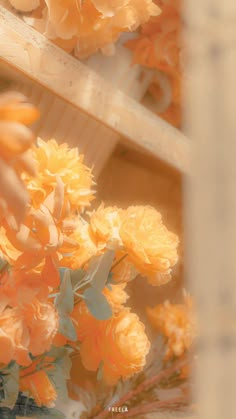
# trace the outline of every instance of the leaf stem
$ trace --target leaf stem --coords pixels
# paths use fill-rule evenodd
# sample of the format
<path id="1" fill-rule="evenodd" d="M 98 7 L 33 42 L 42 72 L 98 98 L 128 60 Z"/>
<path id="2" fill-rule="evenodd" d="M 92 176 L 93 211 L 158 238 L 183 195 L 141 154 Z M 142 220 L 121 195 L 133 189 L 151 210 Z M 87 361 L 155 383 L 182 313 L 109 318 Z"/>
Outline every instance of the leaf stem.
<path id="1" fill-rule="evenodd" d="M 119 264 L 128 256 L 127 252 L 126 254 L 122 256 L 119 260 L 114 263 L 111 268 L 111 271 Z"/>

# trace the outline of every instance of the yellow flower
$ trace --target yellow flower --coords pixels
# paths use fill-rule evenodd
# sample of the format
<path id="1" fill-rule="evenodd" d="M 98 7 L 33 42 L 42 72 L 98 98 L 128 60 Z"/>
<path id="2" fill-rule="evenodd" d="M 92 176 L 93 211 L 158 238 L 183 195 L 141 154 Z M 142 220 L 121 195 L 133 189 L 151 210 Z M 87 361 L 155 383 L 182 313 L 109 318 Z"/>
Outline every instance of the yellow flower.
<path id="1" fill-rule="evenodd" d="M 74 309 L 73 318 L 76 323 L 78 338 L 81 342 L 80 349 L 80 354 L 82 362 L 85 368 L 91 371 L 96 371 L 102 361 L 103 380 L 109 385 L 114 385 L 121 377 L 125 379 L 142 370 L 146 362 L 146 357 L 150 348 L 150 344 L 145 332 L 145 327 L 136 314 L 130 313 L 129 309 L 124 308 L 115 313 L 111 319 L 104 321 L 98 320 L 91 315 L 86 308 L 85 304 L 82 302 Z"/>
<path id="2" fill-rule="evenodd" d="M 120 284 L 110 285 L 110 289 L 106 287 L 104 288 L 103 292 L 112 308 L 113 312 L 114 313 L 115 313 L 121 310 L 129 297 L 125 290 L 126 284 L 127 283 L 124 283 Z"/>
<path id="3" fill-rule="evenodd" d="M 129 259 L 141 274 L 147 276 L 149 282 L 153 285 L 161 285 L 169 281 L 171 269 L 176 263 L 178 259 L 177 251 L 178 237 L 167 229 L 163 224 L 161 215 L 152 206 L 134 206 L 128 208 L 123 219 L 120 230 L 120 236 Z"/>
<path id="4" fill-rule="evenodd" d="M 129 309 L 125 309 L 111 319 L 104 331 L 104 337 L 101 341 L 101 346 L 102 358 L 104 362 L 103 371 L 105 381 L 112 386 L 117 382 L 119 378 L 128 378 L 142 370 L 146 362 L 146 357 L 150 348 L 150 343 L 145 333 L 145 327 L 136 314 L 130 313 Z"/>
<path id="5" fill-rule="evenodd" d="M 106 244 L 109 242 L 113 243 L 118 246 L 121 245 L 121 241 L 119 233 L 120 228 L 123 214 L 124 211 L 116 207 L 106 207 L 105 209 L 102 203 L 97 210 L 91 213 L 90 220 L 90 226 L 93 234 L 97 242 L 102 244 Z"/>
<path id="6" fill-rule="evenodd" d="M 153 308 L 147 308 L 147 314 L 150 321 L 154 328 L 156 329 L 166 337 L 167 343 L 166 358 L 168 359 L 174 356 L 180 357 L 184 352 L 190 348 L 196 336 L 196 319 L 193 310 L 193 302 L 192 297 L 184 293 L 184 304 L 171 304 L 168 300 L 164 304 L 160 304 Z"/>
<path id="7" fill-rule="evenodd" d="M 80 218 L 78 218 L 74 224 L 74 230 L 69 236 L 77 245 L 77 247 L 72 248 L 69 256 L 65 255 L 61 261 L 61 266 L 66 266 L 72 269 L 78 269 L 89 262 L 90 259 L 98 254 L 98 248 L 94 240 L 89 227 L 89 224 Z"/>
<path id="8" fill-rule="evenodd" d="M 112 280 L 117 283 L 128 282 L 129 282 L 135 278 L 138 274 L 137 270 L 127 256 L 129 255 L 123 251 L 118 251 L 117 250 L 116 255 L 114 262 L 114 266 L 112 269 Z"/>
<path id="9" fill-rule="evenodd" d="M 38 176 L 35 178 L 24 177 L 32 200 L 33 205 L 37 207 L 44 202 L 46 198 L 55 188 L 59 178 L 64 186 L 65 205 L 64 212 L 68 206 L 73 210 L 82 210 L 89 205 L 94 198 L 94 192 L 91 188 L 93 184 L 91 171 L 83 162 L 83 156 L 80 156 L 77 148 L 69 149 L 67 144 L 63 144 L 59 145 L 54 139 L 46 142 L 38 138 L 37 146 L 34 147 L 34 156 L 38 164 Z"/>
<path id="10" fill-rule="evenodd" d="M 30 149 L 35 139 L 31 131 L 25 125 L 29 124 L 36 120 L 39 115 L 37 109 L 31 105 L 27 103 L 26 98 L 21 94 L 13 92 L 0 94 L 0 219 L 3 217 L 9 218 L 9 212 L 14 215 L 14 220 L 18 223 L 23 219 L 28 202 L 28 195 L 22 179 L 22 172 L 26 172 L 33 176 L 35 173 L 35 164 Z"/>
<path id="11" fill-rule="evenodd" d="M 66 0 L 62 1 L 54 0 L 45 0 L 45 6 L 40 25 L 37 21 L 41 19 L 35 19 L 35 26 L 41 26 L 40 30 L 47 36 L 66 49 L 73 49 L 76 56 L 81 59 L 87 57 L 96 51 L 112 44 L 117 40 L 122 32 L 128 32 L 133 31 L 141 24 L 147 21 L 151 15 L 156 15 L 160 13 L 160 9 L 154 4 L 153 0 L 117 0 L 113 1 L 101 0 L 88 0 L 84 1 L 72 0 Z M 16 9 L 18 0 L 12 0 L 15 4 Z M 27 3 L 27 7 L 29 7 L 27 0 L 23 0 Z M 20 11 L 23 6 L 19 5 Z"/>

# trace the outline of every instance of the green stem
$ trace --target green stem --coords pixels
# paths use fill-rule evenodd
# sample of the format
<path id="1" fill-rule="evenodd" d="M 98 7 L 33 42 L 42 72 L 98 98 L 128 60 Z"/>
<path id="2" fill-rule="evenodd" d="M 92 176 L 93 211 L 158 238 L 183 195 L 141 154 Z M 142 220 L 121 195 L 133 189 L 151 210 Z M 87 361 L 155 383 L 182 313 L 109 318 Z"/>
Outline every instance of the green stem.
<path id="1" fill-rule="evenodd" d="M 112 265 L 111 270 L 111 271 L 119 264 L 129 255 L 127 254 L 124 255 L 116 262 Z"/>

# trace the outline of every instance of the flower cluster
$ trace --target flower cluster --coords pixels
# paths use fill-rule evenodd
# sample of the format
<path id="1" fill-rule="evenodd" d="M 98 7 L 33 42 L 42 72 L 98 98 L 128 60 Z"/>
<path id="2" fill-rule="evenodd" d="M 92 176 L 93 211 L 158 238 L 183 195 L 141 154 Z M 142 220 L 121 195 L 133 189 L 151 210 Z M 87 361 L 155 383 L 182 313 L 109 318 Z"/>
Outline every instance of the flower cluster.
<path id="1" fill-rule="evenodd" d="M 78 340 L 81 342 L 80 351 L 81 360 L 85 368 L 91 371 L 96 371 L 100 368 L 102 372 L 104 380 L 108 385 L 112 385 L 116 384 L 119 378 L 128 378 L 134 374 L 142 370 L 145 365 L 147 355 L 150 347 L 150 343 L 145 333 L 145 328 L 143 324 L 135 313 L 131 313 L 129 309 L 122 306 L 115 310 L 111 318 L 102 322 L 92 316 L 83 301 L 76 306 L 72 315 L 77 325 L 76 328 Z M 116 289 L 120 285 L 113 285 L 113 292 L 116 293 Z M 76 368 L 76 358 L 72 364 Z"/>
<path id="2" fill-rule="evenodd" d="M 15 174 L 19 182 L 9 184 L 12 192 L 1 196 L 4 202 L 0 223 L 0 377 L 5 386 L 9 385 L 4 394 L 9 395 L 0 400 L 0 406 L 12 405 L 12 399 L 16 400 L 18 392 L 26 392 L 38 405 L 51 407 L 59 395 L 64 394 L 71 367 L 75 369 L 78 356 L 87 371 L 98 371 L 107 385 L 115 385 L 119 379 L 126 379 L 143 370 L 150 347 L 144 324 L 126 305 L 128 297 L 127 284 L 139 274 L 146 278 L 153 285 L 161 285 L 170 280 L 172 267 L 178 262 L 177 248 L 179 239 L 164 226 L 161 215 L 151 206 L 132 206 L 126 209 L 101 205 L 95 210 L 87 212 L 94 197 L 94 183 L 91 171 L 85 164 L 77 149 L 71 149 L 65 144 L 59 145 L 54 139 L 47 142 L 39 139 L 33 144 L 33 137 L 22 124 L 30 122 L 37 115 L 37 111 L 16 94 L 0 98 L 4 105 L 0 110 L 0 117 L 8 122 L 1 122 L 6 133 L 0 137 L 0 155 L 3 161 Z M 16 211 L 14 198 L 19 183 L 28 196 L 20 216 L 15 223 Z M 12 389 L 12 380 L 5 378 L 13 376 L 17 385 Z M 33 170 L 24 170 L 29 159 Z M 9 215 L 3 208 L 11 209 L 13 216 Z"/>
<path id="3" fill-rule="evenodd" d="M 163 285 L 171 279 L 171 269 L 177 263 L 178 259 L 177 249 L 178 245 L 178 237 L 167 229 L 163 223 L 161 215 L 152 206 L 132 206 L 125 209 L 121 209 L 114 207 L 109 207 L 105 208 L 103 204 L 91 213 L 89 222 L 84 222 L 82 228 L 72 234 L 72 238 L 78 242 L 78 247 L 74 254 L 69 258 L 65 258 L 65 265 L 77 270 L 93 256 L 103 253 L 107 248 L 111 248 L 115 250 L 115 265 L 112 270 L 114 282 L 128 282 L 139 274 L 145 276 L 152 285 Z"/>
<path id="4" fill-rule="evenodd" d="M 147 308 L 147 314 L 152 325 L 156 329 L 166 338 L 167 342 L 166 359 L 182 356 L 192 345 L 196 337 L 196 317 L 193 308 L 193 301 L 192 297 L 184 292 L 184 302 L 181 304 L 173 304 L 167 301 L 163 304 L 160 304 L 153 308 Z"/>
<path id="5" fill-rule="evenodd" d="M 84 1 L 72 0 L 66 0 L 62 1 L 54 0 L 9 0 L 13 7 L 22 12 L 33 12 L 34 26 L 57 44 L 68 51 L 73 51 L 78 58 L 85 58 L 97 51 L 98 49 L 102 49 L 106 52 L 112 51 L 112 45 L 119 37 L 122 32 L 127 32 L 134 31 L 141 24 L 147 22 L 150 16 L 154 16 L 159 14 L 159 7 L 151 0 L 117 0 L 113 1 L 103 0 L 88 0 Z"/>
<path id="6" fill-rule="evenodd" d="M 147 23 L 142 26 L 138 38 L 128 41 L 125 45 L 133 51 L 133 62 L 156 70 L 153 80 L 149 87 L 149 92 L 156 102 L 156 109 L 158 114 L 163 118 L 175 126 L 180 127 L 181 123 L 181 84 L 182 74 L 180 57 L 182 48 L 181 43 L 181 4 L 180 0 L 156 0 L 156 4 L 161 7 L 161 14 L 150 19 Z"/>

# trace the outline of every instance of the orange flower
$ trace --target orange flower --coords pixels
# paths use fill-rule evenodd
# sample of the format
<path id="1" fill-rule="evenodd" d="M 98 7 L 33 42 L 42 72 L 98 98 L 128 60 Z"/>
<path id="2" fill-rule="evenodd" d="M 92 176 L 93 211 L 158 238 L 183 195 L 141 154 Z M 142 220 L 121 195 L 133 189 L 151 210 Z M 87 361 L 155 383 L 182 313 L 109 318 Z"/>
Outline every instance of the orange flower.
<path id="1" fill-rule="evenodd" d="M 83 301 L 75 305 L 71 317 L 76 327 L 78 340 L 84 340 L 84 338 L 91 334 L 95 331 L 98 324 L 105 324 L 104 322 L 100 322 L 94 318 L 87 308 L 85 303 Z M 106 287 L 103 289 L 103 293 L 106 297 L 110 304 L 114 314 L 122 309 L 123 309 L 123 304 L 128 300 L 128 296 L 124 289 L 125 289 L 126 284 L 119 284 L 115 285 L 111 285 L 111 290 Z"/>
<path id="2" fill-rule="evenodd" d="M 95 22 L 87 21 L 86 29 L 81 31 L 78 40 L 77 48 L 75 50 L 75 55 L 79 58 L 83 58 L 95 52 L 100 48 L 101 49 L 108 45 L 112 45 L 119 37 L 122 32 L 130 32 L 135 30 L 141 24 L 147 21 L 152 16 L 158 15 L 160 13 L 160 9 L 154 4 L 152 0 L 117 0 L 114 2 L 109 2 L 102 0 L 92 0 L 91 2 L 99 14 Z M 91 15 L 91 10 L 88 5 L 87 10 L 84 8 L 88 14 L 87 15 L 89 19 Z"/>
<path id="3" fill-rule="evenodd" d="M 145 365 L 146 361 L 146 356 L 148 353 L 150 348 L 150 344 L 145 332 L 145 327 L 136 314 L 130 313 L 128 309 L 124 309 L 116 316 L 111 319 L 104 330 L 104 336 L 101 340 L 101 345 L 102 359 L 104 363 L 103 368 L 104 379 L 108 384 L 113 385 L 122 377 L 126 378 L 130 377 L 134 374 L 141 371 Z"/>
<path id="4" fill-rule="evenodd" d="M 77 243 L 68 237 L 63 232 L 63 226 L 64 220 L 61 220 L 61 216 L 64 202 L 64 190 L 61 191 L 61 182 L 57 178 L 57 186 L 48 196 L 42 205 L 36 209 L 32 208 L 28 211 L 27 215 L 17 231 L 11 227 L 11 223 L 4 223 L 7 238 L 15 249 L 20 252 L 14 264 L 15 268 L 28 270 L 34 268 L 40 264 L 45 260 L 45 265 L 43 271 L 44 277 L 49 273 L 53 281 L 47 281 L 48 285 L 55 286 L 59 285 L 59 279 L 56 268 L 60 254 L 58 255 L 59 252 L 66 253 L 72 249 L 76 249 Z"/>
<path id="5" fill-rule="evenodd" d="M 22 253 L 18 258 L 15 264 L 15 267 L 25 268 L 29 269 L 36 266 L 47 256 L 57 251 L 63 245 L 63 236 L 48 208 L 42 205 L 38 210 L 31 209 L 27 215 L 23 224 L 21 224 L 19 230 L 15 231 L 8 226 L 6 231 L 7 237 L 13 246 Z"/>
<path id="6" fill-rule="evenodd" d="M 33 373 L 29 375 L 25 373 L 25 375 L 21 375 L 19 383 L 20 387 L 20 391 L 25 392 L 29 392 L 32 398 L 34 399 L 38 406 L 42 406 L 53 407 L 56 399 L 57 398 L 57 394 L 54 387 L 51 382 L 48 376 L 44 370 L 40 370 Z"/>
<path id="7" fill-rule="evenodd" d="M 23 12 L 29 12 L 37 8 L 40 4 L 40 0 L 9 0 L 12 6 L 16 9 Z"/>
<path id="8" fill-rule="evenodd" d="M 59 317 L 57 313 L 53 304 L 40 302 L 40 301 L 35 299 L 31 304 L 26 305 L 22 307 L 22 314 L 24 317 L 25 323 L 30 333 L 29 351 L 35 356 L 39 355 L 49 350 L 51 346 L 59 326 Z"/>
<path id="9" fill-rule="evenodd" d="M 120 284 L 114 285 L 110 285 L 110 289 L 106 287 L 104 288 L 103 293 L 106 297 L 113 310 L 113 314 L 121 310 L 129 297 L 125 290 L 126 284 L 127 283 L 122 283 Z"/>
<path id="10" fill-rule="evenodd" d="M 16 307 L 17 308 L 6 308 L 0 312 L 0 345 L 1 349 L 0 354 L 0 363 L 7 364 L 14 359 L 19 365 L 25 366 L 30 364 L 31 360 L 28 354 L 29 332 L 26 326 L 20 309 Z"/>
<path id="11" fill-rule="evenodd" d="M 98 50 L 111 45 L 117 40 L 122 32 L 128 32 L 133 31 L 141 24 L 147 21 L 151 15 L 157 15 L 160 9 L 154 4 L 152 0 L 117 0 L 110 2 L 103 0 L 85 0 L 87 1 L 67 0 L 62 1 L 54 0 L 45 0 L 46 6 L 40 19 L 34 19 L 34 25 L 50 38 L 67 50 L 74 49 L 74 54 L 80 58 L 85 58 L 92 54 Z M 29 0 L 25 0 L 24 7 L 32 10 L 33 6 Z M 18 0 L 11 0 L 17 8 Z M 18 9 L 23 11 L 23 6 L 19 4 Z"/>
<path id="12" fill-rule="evenodd" d="M 38 164 L 38 176 L 35 178 L 25 177 L 25 179 L 34 207 L 38 207 L 44 202 L 48 195 L 52 193 L 55 189 L 59 178 L 64 190 L 65 204 L 63 208 L 65 212 L 68 205 L 74 210 L 82 210 L 89 205 L 94 198 L 94 192 L 91 188 L 93 184 L 91 170 L 83 164 L 83 156 L 80 156 L 77 148 L 69 149 L 66 143 L 59 145 L 54 139 L 46 142 L 38 138 L 38 146 L 34 148 L 34 156 Z"/>
<path id="13" fill-rule="evenodd" d="M 35 290 L 28 291 L 23 296 L 24 288 L 15 293 L 5 284 L 3 282 L 3 294 L 1 295 L 0 314 L 0 342 L 1 348 L 0 359 L 0 363 L 8 364 L 11 360 L 15 360 L 20 365 L 28 365 L 32 362 L 29 353 L 35 356 L 39 355 L 49 350 L 52 344 L 55 335 L 58 329 L 59 323 L 58 314 L 52 304 L 43 302 L 34 298 L 30 303 L 25 301 L 27 296 L 33 298 Z M 8 306 L 17 302 L 18 306 L 11 308 Z M 15 301 L 18 294 L 22 300 Z"/>
<path id="14" fill-rule="evenodd" d="M 126 46 L 134 52 L 133 61 L 146 67 L 157 69 L 166 74 L 169 79 L 169 87 L 165 86 L 154 77 L 154 81 L 150 85 L 149 91 L 155 100 L 158 108 L 163 100 L 162 96 L 167 94 L 169 89 L 171 92 L 170 102 L 166 102 L 166 108 L 156 112 L 161 116 L 177 127 L 181 126 L 181 97 L 180 92 L 181 88 L 182 70 L 180 60 L 181 51 L 182 47 L 181 42 L 181 6 L 179 0 L 156 0 L 156 3 L 161 7 L 162 11 L 160 15 L 151 18 L 147 23 L 142 26 L 140 36 L 127 42 Z M 163 90 L 161 97 L 155 93 L 158 90 Z M 176 87 L 179 93 L 176 97 Z"/>
<path id="15" fill-rule="evenodd" d="M 94 256 L 98 255 L 98 248 L 96 244 L 93 236 L 90 230 L 89 224 L 80 218 L 78 218 L 75 223 L 74 230 L 68 237 L 73 240 L 77 246 L 74 246 L 74 250 L 73 247 L 68 257 L 65 253 L 64 257 L 61 261 L 62 266 L 66 266 L 72 269 L 78 269 L 88 262 Z"/>
<path id="16" fill-rule="evenodd" d="M 123 251 L 118 251 L 115 258 L 114 263 L 114 268 L 112 268 L 112 280 L 117 283 L 128 282 L 132 280 L 138 275 L 138 271 L 130 261 L 127 254 Z"/>
<path id="17" fill-rule="evenodd" d="M 109 242 L 113 243 L 116 245 L 121 245 L 121 240 L 119 235 L 119 231 L 124 211 L 116 207 L 106 207 L 105 209 L 102 203 L 97 210 L 91 213 L 90 220 L 90 226 L 93 234 L 97 242 L 102 244 L 106 244 Z"/>
<path id="18" fill-rule="evenodd" d="M 17 259 L 20 256 L 21 252 L 16 249 L 11 243 L 8 239 L 6 235 L 6 230 L 2 227 L 0 227 L 0 258 L 6 261 L 10 264 L 13 264 Z"/>
<path id="19" fill-rule="evenodd" d="M 129 259 L 132 262 L 139 272 L 148 277 L 149 282 L 153 285 L 160 285 L 169 281 L 171 269 L 176 263 L 178 259 L 177 251 L 178 237 L 174 234 L 168 231 L 166 227 L 163 224 L 161 215 L 153 207 L 147 206 L 134 206 L 128 208 L 122 222 L 120 230 L 120 236 L 122 240 Z"/>
<path id="20" fill-rule="evenodd" d="M 44 302 L 47 298 L 49 293 L 49 289 L 45 282 L 42 280 L 42 276 L 40 274 L 33 272 L 27 273 L 24 271 L 19 271 L 11 270 L 6 272 L 0 276 L 0 301 L 1 299 L 0 307 L 3 307 L 3 303 L 5 300 L 5 305 L 10 305 L 8 306 L 14 307 L 18 305 L 21 306 L 29 303 L 29 301 L 32 301 L 36 298 Z"/>
<path id="21" fill-rule="evenodd" d="M 127 378 L 142 370 L 145 364 L 146 356 L 149 350 L 150 344 L 144 330 L 144 326 L 140 321 L 136 314 L 130 313 L 129 309 L 123 309 L 118 311 L 111 319 L 104 321 L 100 321 L 93 317 L 88 311 L 84 303 L 80 303 L 74 310 L 73 317 L 77 324 L 77 330 L 78 338 L 81 342 L 80 351 L 81 360 L 85 368 L 91 371 L 96 371 L 102 361 L 103 365 L 103 376 L 106 383 L 110 385 L 114 385 L 120 377 Z"/>
<path id="22" fill-rule="evenodd" d="M 184 304 L 171 304 L 168 300 L 164 304 L 160 304 L 153 308 L 147 308 L 147 314 L 150 321 L 154 328 L 155 328 L 166 337 L 167 343 L 166 358 L 168 359 L 174 356 L 181 356 L 184 352 L 190 348 L 196 336 L 196 321 L 192 306 L 193 302 L 192 298 L 188 295 L 184 294 Z"/>
<path id="23" fill-rule="evenodd" d="M 31 105 L 26 102 L 26 98 L 21 94 L 12 92 L 0 94 L 0 217 L 9 217 L 8 213 L 9 209 L 14 216 L 17 224 L 23 219 L 28 201 L 28 195 L 21 177 L 22 172 L 28 172 L 32 177 L 35 173 L 34 161 L 31 154 L 30 149 L 35 139 L 33 134 L 25 125 L 29 124 L 38 118 L 38 111 Z"/>

